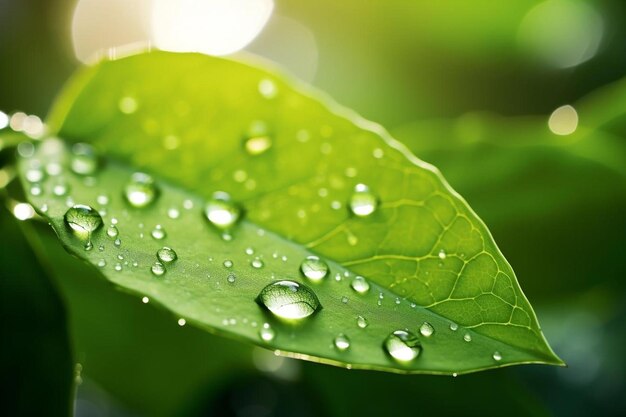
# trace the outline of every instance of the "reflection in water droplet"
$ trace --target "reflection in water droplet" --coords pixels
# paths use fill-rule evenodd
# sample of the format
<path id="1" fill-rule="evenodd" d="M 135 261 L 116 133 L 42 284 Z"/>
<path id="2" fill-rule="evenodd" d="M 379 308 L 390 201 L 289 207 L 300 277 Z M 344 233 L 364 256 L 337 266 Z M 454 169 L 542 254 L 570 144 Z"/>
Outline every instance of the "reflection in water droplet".
<path id="1" fill-rule="evenodd" d="M 363 184 L 357 184 L 351 197 L 349 203 L 350 209 L 355 216 L 364 217 L 369 216 L 376 210 L 378 203 L 377 198 L 370 192 L 369 187 Z"/>
<path id="2" fill-rule="evenodd" d="M 502 355 L 499 353 L 501 352 L 495 351 L 492 356 L 495 361 L 500 361 L 502 359 Z"/>
<path id="3" fill-rule="evenodd" d="M 362 329 L 367 327 L 368 326 L 368 322 L 366 318 L 362 316 L 358 316 L 357 319 L 357 326 Z"/>
<path id="4" fill-rule="evenodd" d="M 421 344 L 417 336 L 410 332 L 402 330 L 396 330 L 387 337 L 384 342 L 384 349 L 391 357 L 400 362 L 409 362 L 418 357 L 421 351 Z"/>
<path id="5" fill-rule="evenodd" d="M 420 327 L 420 333 L 422 336 L 429 337 L 435 332 L 434 328 L 430 323 L 426 322 L 424 322 Z"/>
<path id="6" fill-rule="evenodd" d="M 75 234 L 82 238 L 89 238 L 90 234 L 102 226 L 102 219 L 100 215 L 96 210 L 89 206 L 83 205 L 75 205 L 66 211 L 64 217 L 65 223 L 70 227 Z"/>
<path id="7" fill-rule="evenodd" d="M 327 264 L 317 256 L 309 256 L 303 260 L 300 266 L 300 269 L 304 276 L 314 281 L 318 281 L 326 277 L 329 271 L 329 268 Z"/>
<path id="8" fill-rule="evenodd" d="M 356 276 L 351 282 L 351 286 L 353 290 L 360 294 L 364 294 L 368 292 L 370 288 L 369 284 L 365 278 L 361 276 Z"/>
<path id="9" fill-rule="evenodd" d="M 260 293 L 258 298 L 258 302 L 278 317 L 285 319 L 303 319 L 315 313 L 321 306 L 317 297 L 313 291 L 304 285 L 291 281 L 284 280 L 272 283 L 263 288 Z"/>
<path id="10" fill-rule="evenodd" d="M 206 218 L 215 226 L 221 229 L 227 229 L 233 226 L 239 219 L 241 214 L 241 210 L 232 200 L 229 194 L 224 192 L 215 192 L 211 200 L 208 201 L 205 206 L 204 211 Z"/>
<path id="11" fill-rule="evenodd" d="M 472 338 L 470 334 L 469 333 L 465 333 L 463 337 L 463 339 L 467 342 L 471 342 L 472 340 Z"/>
<path id="12" fill-rule="evenodd" d="M 338 334 L 334 339 L 334 345 L 338 350 L 343 351 L 347 350 L 350 346 L 350 339 L 344 334 Z"/>
<path id="13" fill-rule="evenodd" d="M 156 225 L 154 229 L 151 231 L 151 235 L 154 239 L 159 240 L 164 239 L 166 236 L 166 231 L 163 229 L 161 225 Z"/>
<path id="14" fill-rule="evenodd" d="M 147 206 L 153 202 L 157 197 L 158 193 L 154 180 L 149 174 L 138 172 L 132 175 L 124 190 L 124 194 L 127 200 L 133 207 L 142 208 Z"/>
<path id="15" fill-rule="evenodd" d="M 162 263 L 157 261 L 157 262 L 154 263 L 151 268 L 151 272 L 156 276 L 162 276 L 166 271 L 165 267 Z"/>
<path id="16" fill-rule="evenodd" d="M 270 323 L 264 323 L 262 327 L 259 331 L 259 335 L 263 341 L 269 342 L 271 341 L 275 338 L 276 334 L 274 330 L 269 324 Z"/>
<path id="17" fill-rule="evenodd" d="M 94 175 L 98 169 L 99 161 L 96 152 L 92 146 L 84 143 L 77 143 L 72 146 L 72 155 L 70 165 L 71 170 L 75 173 L 81 175 Z"/>
<path id="18" fill-rule="evenodd" d="M 169 247 L 163 247 L 157 251 L 157 257 L 161 262 L 166 263 L 170 263 L 176 260 L 177 259 L 177 255 L 175 251 L 171 248 Z"/>

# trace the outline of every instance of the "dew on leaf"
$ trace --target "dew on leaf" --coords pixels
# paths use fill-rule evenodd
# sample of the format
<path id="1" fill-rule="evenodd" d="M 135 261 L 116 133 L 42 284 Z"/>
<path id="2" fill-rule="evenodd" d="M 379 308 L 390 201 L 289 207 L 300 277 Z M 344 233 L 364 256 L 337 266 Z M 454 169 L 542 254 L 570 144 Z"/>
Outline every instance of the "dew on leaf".
<path id="1" fill-rule="evenodd" d="M 356 321 L 359 328 L 365 328 L 368 326 L 368 322 L 366 318 L 362 316 L 358 316 Z"/>
<path id="2" fill-rule="evenodd" d="M 369 187 L 364 184 L 357 184 L 350 199 L 349 206 L 352 213 L 357 216 L 364 217 L 371 215 L 377 209 L 378 201 L 375 195 L 371 193 Z"/>
<path id="3" fill-rule="evenodd" d="M 465 333 L 463 337 L 463 339 L 467 342 L 471 342 L 472 340 L 472 338 L 470 334 L 469 333 Z"/>
<path id="4" fill-rule="evenodd" d="M 67 210 L 64 216 L 65 223 L 70 227 L 73 232 L 82 238 L 89 238 L 90 234 L 102 226 L 102 218 L 96 210 L 89 206 L 79 204 L 73 206 Z"/>
<path id="5" fill-rule="evenodd" d="M 122 242 L 121 243 L 121 239 L 117 238 L 116 238 L 114 242 L 114 244 L 116 247 L 120 247 Z"/>
<path id="6" fill-rule="evenodd" d="M 165 238 L 166 236 L 166 232 L 161 225 L 156 225 L 154 229 L 151 231 L 151 235 L 154 239 L 159 240 L 161 240 Z"/>
<path id="7" fill-rule="evenodd" d="M 121 263 L 116 263 L 115 268 L 114 266 L 115 271 L 120 272 L 118 271 L 122 271 L 123 268 Z"/>
<path id="8" fill-rule="evenodd" d="M 303 275 L 309 279 L 313 281 L 319 281 L 328 275 L 329 269 L 327 263 L 316 256 L 309 256 L 301 262 L 300 269 Z"/>
<path id="9" fill-rule="evenodd" d="M 119 234 L 119 232 L 116 226 L 114 225 L 112 225 L 108 227 L 106 232 L 108 237 L 114 238 L 118 236 Z"/>
<path id="10" fill-rule="evenodd" d="M 131 177 L 124 190 L 124 195 L 131 206 L 138 208 L 142 208 L 151 204 L 156 198 L 158 194 L 158 190 L 153 179 L 150 175 L 136 171 Z"/>
<path id="11" fill-rule="evenodd" d="M 420 327 L 419 331 L 421 335 L 425 337 L 429 337 L 432 336 L 435 330 L 433 326 L 429 323 L 428 322 L 424 322 Z"/>
<path id="12" fill-rule="evenodd" d="M 183 326 L 186 324 L 186 320 L 184 318 L 180 318 L 177 322 L 178 325 L 182 327 Z"/>
<path id="13" fill-rule="evenodd" d="M 70 162 L 70 168 L 75 174 L 82 175 L 92 175 L 96 173 L 99 167 L 99 163 L 97 154 L 92 146 L 84 143 L 77 143 L 72 146 L 72 154 Z"/>
<path id="14" fill-rule="evenodd" d="M 164 263 L 170 263 L 176 260 L 177 259 L 177 255 L 175 251 L 171 248 L 169 247 L 162 247 L 162 248 L 158 250 L 156 255 L 159 260 L 160 261 Z"/>
<path id="15" fill-rule="evenodd" d="M 100 259 L 97 264 L 98 266 L 102 268 L 106 266 L 106 261 L 104 259 Z"/>
<path id="16" fill-rule="evenodd" d="M 441 260 L 445 260 L 447 256 L 447 255 L 444 249 L 442 249 L 438 252 L 438 256 Z"/>
<path id="17" fill-rule="evenodd" d="M 308 317 L 315 313 L 321 306 L 317 297 L 313 291 L 307 287 L 292 281 L 285 280 L 272 283 L 263 288 L 258 297 L 258 302 L 276 316 L 280 318 L 298 320 Z"/>
<path id="18" fill-rule="evenodd" d="M 344 296 L 342 296 L 341 301 L 342 303 L 347 304 L 349 300 L 348 297 Z"/>
<path id="19" fill-rule="evenodd" d="M 28 182 L 33 183 L 37 183 L 41 181 L 45 178 L 45 174 L 43 170 L 39 168 L 30 168 L 32 169 L 28 169 L 25 173 L 25 177 Z"/>
<path id="20" fill-rule="evenodd" d="M 351 282 L 351 288 L 355 291 L 360 294 L 364 294 L 368 292 L 370 288 L 370 286 L 368 282 L 364 277 L 360 276 L 356 276 Z"/>
<path id="21" fill-rule="evenodd" d="M 259 331 L 259 335 L 262 340 L 268 342 L 272 341 L 275 337 L 276 333 L 269 323 L 264 323 L 260 330 Z"/>
<path id="22" fill-rule="evenodd" d="M 350 339 L 344 334 L 338 334 L 334 339 L 334 345 L 338 350 L 343 351 L 347 350 L 350 346 Z"/>
<path id="23" fill-rule="evenodd" d="M 224 267 L 229 268 L 231 268 L 233 265 L 233 261 L 229 260 L 225 260 L 223 263 Z"/>
<path id="24" fill-rule="evenodd" d="M 232 284 L 233 283 L 235 283 L 236 279 L 236 275 L 232 273 L 230 273 L 227 277 L 227 281 Z"/>
<path id="25" fill-rule="evenodd" d="M 241 215 L 241 211 L 237 204 L 234 203 L 228 193 L 219 191 L 221 192 L 215 192 L 210 200 L 205 204 L 204 212 L 207 219 L 215 226 L 221 229 L 230 229 L 238 221 Z"/>
<path id="26" fill-rule="evenodd" d="M 409 362 L 418 357 L 421 351 L 421 344 L 417 336 L 410 332 L 403 330 L 396 330 L 389 335 L 385 340 L 383 345 L 386 352 L 395 360 L 401 362 Z"/>
<path id="27" fill-rule="evenodd" d="M 257 269 L 259 269 L 263 267 L 264 265 L 263 261 L 257 258 L 251 262 L 251 266 Z"/>
<path id="28" fill-rule="evenodd" d="M 142 298 L 142 303 L 146 304 L 149 303 L 149 297 L 145 296 L 143 297 Z"/>
<path id="29" fill-rule="evenodd" d="M 166 268 L 165 267 L 161 262 L 157 261 L 151 266 L 151 272 L 156 276 L 161 276 L 166 272 Z"/>
<path id="30" fill-rule="evenodd" d="M 451 331 L 455 331 L 458 330 L 458 324 L 453 322 L 451 322 L 449 326 L 449 327 Z"/>
<path id="31" fill-rule="evenodd" d="M 178 219 L 180 216 L 180 212 L 177 208 L 171 207 L 173 208 L 169 208 L 167 212 L 167 216 L 171 219 Z"/>
<path id="32" fill-rule="evenodd" d="M 500 352 L 496 351 L 495 351 L 492 356 L 495 361 L 499 361 L 502 360 L 502 356 Z"/>
<path id="33" fill-rule="evenodd" d="M 269 134 L 267 125 L 263 122 L 259 121 L 254 121 L 248 129 L 244 143 L 244 147 L 247 153 L 254 156 L 264 153 L 272 147 L 272 140 Z"/>

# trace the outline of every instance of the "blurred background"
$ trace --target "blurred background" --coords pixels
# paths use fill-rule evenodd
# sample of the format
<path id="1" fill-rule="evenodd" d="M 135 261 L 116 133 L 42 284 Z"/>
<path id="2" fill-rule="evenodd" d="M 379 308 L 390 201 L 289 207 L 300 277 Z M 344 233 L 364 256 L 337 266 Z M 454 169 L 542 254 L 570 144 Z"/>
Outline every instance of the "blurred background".
<path id="1" fill-rule="evenodd" d="M 33 279 L 22 291 L 27 303 L 36 303 L 41 308 L 3 312 L 3 332 L 10 318 L 36 326 L 44 322 L 52 337 L 33 342 L 36 333 L 19 335 L 13 355 L 32 364 L 32 383 L 26 381 L 33 403 L 53 384 L 41 375 L 55 373 L 54 364 L 75 363 L 72 376 L 77 382 L 76 416 L 331 416 L 354 415 L 625 415 L 626 341 L 626 78 L 626 2 L 620 0 L 405 1 L 316 0 L 0 0 L 0 116 L 24 112 L 44 118 L 57 92 L 76 68 L 104 56 L 120 56 L 147 47 L 221 55 L 259 55 L 327 92 L 339 102 L 382 124 L 421 158 L 436 165 L 487 224 L 518 277 L 554 350 L 569 364 L 568 368 L 514 367 L 455 378 L 391 375 L 375 372 L 351 371 L 276 357 L 271 353 L 179 326 L 171 316 L 90 277 L 94 272 L 66 255 L 45 225 L 22 225 L 31 244 L 18 245 L 19 233 L 3 227 L 3 235 L 16 236 L 15 244 L 2 250 L 2 260 L 38 258 L 46 267 L 18 273 Z M 45 287 L 53 300 L 40 301 Z M 0 117 L 0 129 L 10 120 Z M 14 383 L 4 368 L 6 383 Z"/>

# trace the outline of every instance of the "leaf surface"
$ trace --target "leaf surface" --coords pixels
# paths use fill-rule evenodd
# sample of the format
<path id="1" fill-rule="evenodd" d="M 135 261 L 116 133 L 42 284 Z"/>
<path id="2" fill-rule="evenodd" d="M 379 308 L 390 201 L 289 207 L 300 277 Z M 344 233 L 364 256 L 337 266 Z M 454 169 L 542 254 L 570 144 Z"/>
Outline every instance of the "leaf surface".
<path id="1" fill-rule="evenodd" d="M 74 237 L 63 221 L 69 197 L 55 198 L 52 179 L 44 182 L 42 195 L 31 197 L 36 207 L 47 205 L 46 213 L 63 242 L 77 255 L 103 267 L 102 273 L 116 284 L 157 301 L 187 321 L 218 333 L 227 333 L 296 357 L 351 367 L 392 371 L 454 374 L 517 363 L 561 363 L 546 344 L 534 314 L 511 269 L 482 222 L 433 167 L 416 158 L 378 126 L 368 122 L 302 86 L 293 87 L 284 77 L 241 63 L 198 55 L 156 52 L 103 63 L 83 71 L 68 86 L 50 115 L 50 129 L 65 140 L 92 143 L 103 156 L 103 166 L 92 180 L 63 173 L 69 185 L 71 203 L 87 204 L 102 211 L 106 227 L 92 233 L 93 250 L 84 251 L 85 242 Z M 288 279 L 307 286 L 315 293 L 323 308 L 297 324 L 277 320 L 255 300 L 262 289 L 271 282 Z M 202 216 L 202 208 L 215 191 L 227 191 L 244 207 L 245 215 L 228 240 Z M 157 177 L 159 192 L 155 203 L 141 209 L 131 208 L 121 195 L 125 185 L 137 169 Z M 417 360 L 398 364 L 382 348 L 386 336 L 402 328 L 419 336 L 422 348 Z M 41 145 L 35 158 L 22 162 L 22 173 L 34 164 L 66 166 L 72 155 L 57 141 Z M 357 184 L 366 184 L 378 201 L 377 209 L 367 217 L 356 216 L 347 208 Z M 330 272 L 319 284 L 301 276 L 300 262 L 310 255 L 318 255 L 330 265 Z M 176 250 L 178 257 L 159 278 L 150 273 L 158 249 L 165 245 Z M 363 295 L 350 288 L 356 275 L 364 276 L 371 288 Z M 121 244 L 117 247 L 104 231 L 116 218 Z M 276 332 L 273 341 L 263 341 L 258 334 L 265 322 Z M 332 343 L 340 333 L 349 337 L 351 347 L 340 351 Z M 151 239 L 150 230 L 160 224 L 168 234 L 164 240 Z M 419 333 L 424 321 L 436 330 L 430 337 Z M 367 328 L 357 326 L 359 315 L 367 320 Z M 97 197 L 105 193 L 109 202 L 100 205 Z"/>

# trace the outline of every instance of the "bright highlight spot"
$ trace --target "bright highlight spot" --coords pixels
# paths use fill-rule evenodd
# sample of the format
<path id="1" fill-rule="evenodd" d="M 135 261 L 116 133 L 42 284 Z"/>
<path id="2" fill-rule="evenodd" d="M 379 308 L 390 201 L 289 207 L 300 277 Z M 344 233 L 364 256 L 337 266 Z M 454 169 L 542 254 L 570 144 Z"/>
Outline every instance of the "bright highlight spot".
<path id="1" fill-rule="evenodd" d="M 0 130 L 6 128 L 9 124 L 9 119 L 8 115 L 1 111 L 0 112 Z"/>
<path id="2" fill-rule="evenodd" d="M 183 326 L 186 324 L 186 320 L 184 318 L 180 318 L 178 321 L 178 325 L 182 327 Z"/>
<path id="3" fill-rule="evenodd" d="M 529 11 L 524 18 L 519 28 L 518 39 L 520 46 L 533 56 L 550 66 L 558 68 L 574 67 L 592 58 L 598 50 L 603 36 L 604 28 L 603 19 L 589 2 L 578 0 L 548 0 L 538 4 Z"/>
<path id="4" fill-rule="evenodd" d="M 199 52 L 211 55 L 226 55 L 239 51 L 250 43 L 261 31 L 266 24 L 273 10 L 273 0 L 153 0 L 154 4 L 152 12 L 152 35 L 156 46 L 160 49 L 178 52 Z"/>
<path id="5" fill-rule="evenodd" d="M 578 115 L 575 109 L 570 105 L 565 105 L 554 110 L 549 119 L 548 124 L 550 130 L 555 134 L 564 136 L 572 134 L 577 129 L 578 123 Z"/>
<path id="6" fill-rule="evenodd" d="M 34 209 L 30 204 L 26 203 L 19 203 L 14 206 L 13 211 L 14 216 L 19 220 L 24 221 L 34 217 L 35 213 Z"/>

